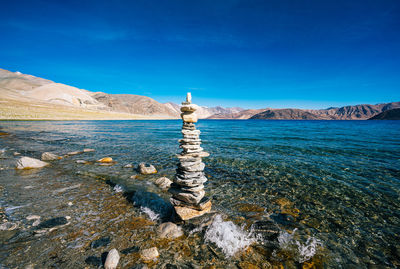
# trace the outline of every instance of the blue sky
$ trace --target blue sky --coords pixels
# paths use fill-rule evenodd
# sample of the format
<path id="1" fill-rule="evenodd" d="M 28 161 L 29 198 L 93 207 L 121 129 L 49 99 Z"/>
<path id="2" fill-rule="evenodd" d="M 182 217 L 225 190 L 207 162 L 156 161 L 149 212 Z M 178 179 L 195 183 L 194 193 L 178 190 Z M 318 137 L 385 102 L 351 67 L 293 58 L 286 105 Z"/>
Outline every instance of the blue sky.
<path id="1" fill-rule="evenodd" d="M 181 102 L 187 91 L 192 91 L 193 101 L 201 105 L 240 106 L 246 108 L 283 107 L 310 108 L 322 108 L 355 104 L 400 101 L 400 0 L 323 0 L 261 0 L 217 0 L 187 1 L 183 0 L 83 1 L 9 1 L 1 2 L 0 17 L 0 68 L 34 75 L 92 91 L 101 91 L 109 93 L 129 93 L 149 96 L 161 102 Z"/>

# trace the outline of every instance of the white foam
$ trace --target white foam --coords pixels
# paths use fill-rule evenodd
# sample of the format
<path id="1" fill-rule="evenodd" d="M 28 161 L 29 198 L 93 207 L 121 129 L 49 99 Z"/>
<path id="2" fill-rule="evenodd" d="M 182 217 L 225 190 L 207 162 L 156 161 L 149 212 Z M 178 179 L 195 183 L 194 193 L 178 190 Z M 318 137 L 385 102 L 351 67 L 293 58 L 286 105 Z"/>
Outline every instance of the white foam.
<path id="1" fill-rule="evenodd" d="M 246 249 L 252 243 L 256 242 L 256 238 L 250 233 L 245 231 L 230 221 L 223 221 L 221 216 L 217 214 L 211 224 L 208 228 L 205 234 L 205 242 L 212 242 L 216 244 L 224 253 L 227 257 L 231 257 L 237 252 L 241 250 Z"/>
<path id="2" fill-rule="evenodd" d="M 120 185 L 116 184 L 118 185 L 115 185 L 113 189 L 115 191 L 113 192 L 119 193 L 120 192 L 124 192 L 124 188 Z"/>
<path id="3" fill-rule="evenodd" d="M 281 249 L 288 251 L 294 252 L 294 256 L 299 263 L 302 263 L 312 258 L 317 252 L 318 248 L 322 247 L 322 242 L 318 239 L 314 237 L 308 237 L 305 242 L 299 238 L 295 238 L 295 235 L 298 229 L 294 229 L 291 233 L 285 232 L 281 232 L 278 238 L 278 241 Z"/>
<path id="4" fill-rule="evenodd" d="M 143 213 L 147 214 L 149 218 L 153 221 L 157 221 L 156 220 L 160 219 L 160 215 L 151 210 L 150 208 L 141 206 L 140 209 Z"/>

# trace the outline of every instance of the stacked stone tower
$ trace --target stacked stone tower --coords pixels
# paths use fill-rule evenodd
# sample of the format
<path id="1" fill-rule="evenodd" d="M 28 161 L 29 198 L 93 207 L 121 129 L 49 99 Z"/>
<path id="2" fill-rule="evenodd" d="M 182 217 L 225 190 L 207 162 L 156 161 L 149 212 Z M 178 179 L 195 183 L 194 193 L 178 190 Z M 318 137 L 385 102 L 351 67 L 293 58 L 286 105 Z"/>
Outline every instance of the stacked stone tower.
<path id="1" fill-rule="evenodd" d="M 191 93 L 187 94 L 186 102 L 183 102 L 181 108 L 183 124 L 182 130 L 183 138 L 179 140 L 180 146 L 182 149 L 182 153 L 177 155 L 179 162 L 177 172 L 169 190 L 172 195 L 171 202 L 174 207 L 177 214 L 182 220 L 187 220 L 202 215 L 211 210 L 211 200 L 205 197 L 204 184 L 207 180 L 203 172 L 205 165 L 202 161 L 202 157 L 208 157 L 209 153 L 203 151 L 201 147 L 200 130 L 197 130 L 194 123 L 197 123 L 197 116 L 195 113 L 197 106 L 191 103 Z"/>

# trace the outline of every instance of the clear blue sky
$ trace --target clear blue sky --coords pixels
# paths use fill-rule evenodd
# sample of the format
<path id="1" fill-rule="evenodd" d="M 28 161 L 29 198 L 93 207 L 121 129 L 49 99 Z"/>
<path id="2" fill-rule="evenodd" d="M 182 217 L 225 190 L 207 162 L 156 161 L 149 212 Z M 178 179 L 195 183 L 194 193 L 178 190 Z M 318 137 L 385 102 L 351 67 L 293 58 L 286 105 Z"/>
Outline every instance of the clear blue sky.
<path id="1" fill-rule="evenodd" d="M 400 0 L 272 0 L 213 0 L 189 1 L 185 0 L 79 1 L 9 1 L 0 1 L 0 68 L 31 74 L 92 91 L 101 91 L 109 93 L 129 93 L 149 96 L 161 102 L 181 102 L 187 90 L 192 92 L 193 101 L 201 105 L 241 106 L 247 108 L 277 107 L 322 108 L 352 104 L 400 101 Z"/>

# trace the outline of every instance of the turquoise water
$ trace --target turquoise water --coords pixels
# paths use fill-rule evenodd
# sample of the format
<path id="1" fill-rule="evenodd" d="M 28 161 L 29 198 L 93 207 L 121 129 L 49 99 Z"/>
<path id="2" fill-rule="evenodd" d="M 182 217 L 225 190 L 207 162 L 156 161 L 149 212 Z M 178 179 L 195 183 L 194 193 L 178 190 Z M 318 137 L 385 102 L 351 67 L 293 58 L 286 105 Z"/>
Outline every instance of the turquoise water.
<path id="1" fill-rule="evenodd" d="M 214 213 L 234 222 L 244 230 L 250 231 L 256 222 L 272 221 L 281 231 L 274 247 L 270 247 L 260 239 L 256 242 L 266 250 L 257 252 L 262 256 L 262 263 L 282 264 L 288 268 L 295 268 L 309 262 L 318 267 L 335 268 L 367 268 L 374 265 L 390 268 L 400 267 L 400 121 L 275 121 L 253 120 L 201 120 L 196 126 L 201 131 L 202 147 L 212 155 L 204 160 L 206 167 L 205 172 L 209 179 L 206 185 L 207 196 L 212 197 Z M 20 193 L 27 185 L 34 186 L 38 180 L 43 184 L 49 183 L 50 191 L 65 185 L 65 181 L 75 185 L 80 182 L 101 188 L 100 182 L 94 178 L 103 177 L 120 187 L 127 193 L 140 191 L 149 195 L 155 194 L 161 200 L 168 201 L 168 193 L 157 188 L 152 182 L 162 175 L 172 178 L 175 172 L 177 162 L 175 155 L 179 150 L 177 141 L 180 137 L 181 121 L 170 120 L 166 121 L 91 121 L 51 122 L 46 121 L 28 122 L 0 122 L 1 130 L 11 134 L 0 138 L 0 149 L 6 149 L 1 160 L 2 207 L 8 219 L 20 223 L 20 233 L 29 229 L 24 218 L 29 214 L 35 213 L 50 217 L 62 207 L 54 207 L 60 196 L 43 198 L 46 203 L 39 206 L 41 200 L 34 197 L 35 188 L 31 188 L 29 197 Z M 18 157 L 12 154 L 16 151 L 25 156 L 40 157 L 42 152 L 47 151 L 63 154 L 84 148 L 95 148 L 95 153 L 72 156 L 59 161 L 33 174 L 22 174 L 10 168 Z M 29 238 L 16 233 L 4 239 L 4 245 L 0 250 L 2 259 L 12 253 L 20 255 L 22 240 Z M 141 162 L 152 163 L 157 169 L 159 174 L 150 176 L 139 176 L 136 181 L 129 177 L 137 172 L 122 166 L 131 162 L 135 167 Z M 216 263 L 235 266 L 247 259 L 242 256 L 231 259 L 225 257 L 220 249 L 200 236 L 194 242 L 215 247 L 217 254 Z M 112 157 L 118 164 L 107 167 L 94 164 L 85 165 L 76 164 L 76 160 L 94 161 L 106 156 Z M 81 190 L 64 196 L 64 202 L 86 194 Z M 2 265 L 13 267 L 18 265 L 19 259 L 8 258 Z M 173 260 L 171 249 L 166 248 L 164 257 L 170 264 Z M 21 264 L 35 263 L 37 258 L 20 258 Z M 132 214 L 149 218 L 136 207 Z M 73 220 L 80 217 L 77 211 L 68 211 Z M 42 264 L 51 265 L 50 258 L 40 258 Z M 81 210 L 97 211 L 87 204 Z M 169 210 L 167 205 L 163 205 L 164 214 Z M 161 262 L 154 266 L 161 266 L 164 258 L 161 254 Z M 72 252 L 78 257 L 86 255 Z M 110 194 L 116 191 L 110 186 Z M 82 236 L 82 242 L 90 238 Z M 195 263 L 197 258 L 189 256 Z M 25 206 L 17 209 L 12 208 L 16 206 Z"/>

